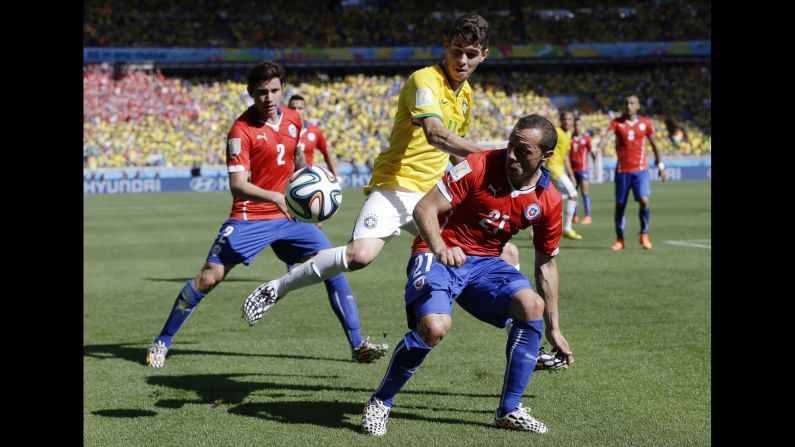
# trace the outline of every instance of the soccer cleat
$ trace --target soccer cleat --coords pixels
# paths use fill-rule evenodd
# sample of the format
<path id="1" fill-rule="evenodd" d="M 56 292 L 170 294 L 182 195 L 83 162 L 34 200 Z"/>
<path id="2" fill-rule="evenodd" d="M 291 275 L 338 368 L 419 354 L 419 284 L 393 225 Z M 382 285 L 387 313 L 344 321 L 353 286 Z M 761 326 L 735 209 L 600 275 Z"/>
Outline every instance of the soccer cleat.
<path id="1" fill-rule="evenodd" d="M 649 233 L 641 233 L 640 235 L 640 239 L 639 241 L 643 249 L 647 250 L 651 250 L 652 249 L 652 245 L 649 239 L 648 234 Z"/>
<path id="2" fill-rule="evenodd" d="M 552 372 L 560 371 L 560 370 L 568 368 L 568 364 L 565 359 L 559 358 L 553 353 L 545 351 L 542 345 L 539 349 L 537 362 L 534 371 L 545 370 Z"/>
<path id="3" fill-rule="evenodd" d="M 376 398 L 373 398 L 364 404 L 362 420 L 362 431 L 374 436 L 383 436 L 386 432 L 386 424 L 391 408 L 384 405 L 382 401 Z"/>
<path id="4" fill-rule="evenodd" d="M 572 223 L 579 223 L 579 217 L 576 215 L 574 215 L 572 221 Z"/>
<path id="5" fill-rule="evenodd" d="M 617 239 L 615 243 L 609 248 L 614 251 L 623 250 L 624 248 L 624 240 L 622 239 Z"/>
<path id="6" fill-rule="evenodd" d="M 575 230 L 569 230 L 567 231 L 563 231 L 562 235 L 567 238 L 574 240 L 581 240 L 582 236 L 574 231 Z"/>
<path id="7" fill-rule="evenodd" d="M 369 363 L 385 355 L 389 348 L 387 344 L 375 344 L 370 341 L 369 336 L 356 347 L 352 349 L 352 359 L 357 362 L 362 363 Z"/>
<path id="8" fill-rule="evenodd" d="M 264 283 L 255 289 L 245 300 L 242 307 L 242 317 L 252 326 L 257 323 L 272 306 L 276 303 L 278 299 L 272 287 L 269 286 L 268 283 Z"/>
<path id="9" fill-rule="evenodd" d="M 154 368 L 162 368 L 164 364 L 165 358 L 168 351 L 168 348 L 162 340 L 157 340 L 153 342 L 147 350 L 146 363 Z"/>
<path id="10" fill-rule="evenodd" d="M 585 225 L 592 224 L 592 220 L 590 215 L 588 215 L 584 217 L 581 223 L 581 224 Z"/>
<path id="11" fill-rule="evenodd" d="M 500 418 L 495 416 L 494 426 L 510 430 L 525 431 L 540 433 L 544 433 L 548 432 L 548 429 L 544 423 L 532 417 L 529 413 L 529 408 L 523 408 L 520 402 L 518 409 Z"/>

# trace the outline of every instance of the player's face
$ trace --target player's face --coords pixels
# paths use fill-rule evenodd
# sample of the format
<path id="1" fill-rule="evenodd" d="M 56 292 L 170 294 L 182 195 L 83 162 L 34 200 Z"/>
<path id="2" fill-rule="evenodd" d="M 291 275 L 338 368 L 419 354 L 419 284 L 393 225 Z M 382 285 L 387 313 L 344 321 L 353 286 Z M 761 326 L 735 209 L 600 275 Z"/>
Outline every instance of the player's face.
<path id="1" fill-rule="evenodd" d="M 261 115 L 274 118 L 278 115 L 277 108 L 281 101 L 283 92 L 281 80 L 278 78 L 271 79 L 262 81 L 256 85 L 250 93 L 255 102 L 255 106 Z"/>
<path id="2" fill-rule="evenodd" d="M 625 113 L 630 116 L 634 116 L 638 111 L 640 106 L 638 97 L 633 96 L 625 98 Z"/>
<path id="3" fill-rule="evenodd" d="M 577 119 L 574 123 L 574 125 L 575 133 L 579 135 L 583 134 L 585 131 L 584 123 L 582 119 Z"/>
<path id="4" fill-rule="evenodd" d="M 293 100 L 288 103 L 288 107 L 291 109 L 295 110 L 303 120 L 303 114 L 306 108 L 306 104 L 305 101 L 299 100 Z"/>
<path id="5" fill-rule="evenodd" d="M 519 130 L 515 128 L 509 137 L 505 168 L 509 178 L 515 186 L 520 186 L 532 177 L 539 168 L 542 162 L 547 159 L 552 155 L 553 151 L 544 152 L 539 146 L 543 134 L 541 130 L 536 128 L 531 128 Z"/>
<path id="6" fill-rule="evenodd" d="M 451 43 L 445 43 L 446 55 L 444 63 L 445 70 L 452 80 L 459 84 L 464 83 L 477 67 L 488 55 L 488 48 L 482 49 L 480 45 L 466 45 L 458 35 Z"/>
<path id="7" fill-rule="evenodd" d="M 561 127 L 562 129 L 567 131 L 572 128 L 572 126 L 574 122 L 574 117 L 572 113 L 565 113 L 565 114 L 561 116 Z"/>

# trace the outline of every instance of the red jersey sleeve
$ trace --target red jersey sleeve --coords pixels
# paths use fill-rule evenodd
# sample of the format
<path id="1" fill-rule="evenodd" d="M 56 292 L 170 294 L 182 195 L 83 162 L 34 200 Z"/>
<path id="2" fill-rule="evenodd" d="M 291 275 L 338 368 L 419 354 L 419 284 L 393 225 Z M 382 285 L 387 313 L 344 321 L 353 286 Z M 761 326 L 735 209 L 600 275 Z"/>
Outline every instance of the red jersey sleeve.
<path id="1" fill-rule="evenodd" d="M 587 151 L 591 151 L 592 153 L 592 141 L 590 136 L 586 135 L 585 136 L 585 146 Z"/>
<path id="2" fill-rule="evenodd" d="M 250 171 L 250 156 L 251 140 L 248 134 L 244 130 L 243 126 L 236 122 L 232 127 L 228 133 L 227 140 L 226 162 L 229 173 Z"/>
<path id="3" fill-rule="evenodd" d="M 542 193 L 547 196 L 543 202 L 546 209 L 543 210 L 542 217 L 539 222 L 533 225 L 533 244 L 536 249 L 548 255 L 553 256 L 557 255 L 559 250 L 559 244 L 562 233 L 562 199 L 560 194 L 550 182 L 550 188 Z"/>
<path id="4" fill-rule="evenodd" d="M 618 122 L 614 119 L 610 121 L 609 126 L 609 131 L 614 132 L 618 129 Z"/>
<path id="5" fill-rule="evenodd" d="M 646 133 L 647 135 L 651 135 L 655 133 L 651 119 L 646 119 Z"/>
<path id="6" fill-rule="evenodd" d="M 320 150 L 326 157 L 328 154 L 327 142 L 322 131 L 318 128 L 317 131 L 317 142 L 316 149 Z"/>
<path id="7" fill-rule="evenodd" d="M 466 159 L 455 166 L 444 175 L 442 181 L 446 186 L 450 196 L 446 198 L 450 199 L 453 207 L 459 207 L 470 191 L 474 190 L 478 183 L 483 178 L 483 173 L 484 159 L 475 155 L 471 155 Z"/>

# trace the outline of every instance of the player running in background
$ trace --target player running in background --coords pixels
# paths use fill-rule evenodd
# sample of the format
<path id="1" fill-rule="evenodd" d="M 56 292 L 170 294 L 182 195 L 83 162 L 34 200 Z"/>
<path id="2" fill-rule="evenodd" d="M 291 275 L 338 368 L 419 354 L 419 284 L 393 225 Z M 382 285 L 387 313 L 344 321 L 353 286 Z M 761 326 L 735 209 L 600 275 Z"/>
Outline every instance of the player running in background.
<path id="1" fill-rule="evenodd" d="M 560 126 L 556 127 L 557 135 L 557 144 L 552 155 L 545 163 L 549 171 L 554 184 L 566 202 L 563 212 L 563 236 L 575 240 L 581 240 L 582 236 L 572 229 L 573 218 L 577 203 L 577 190 L 571 179 L 574 178 L 568 155 L 571 147 L 571 138 L 574 119 L 573 111 L 560 110 Z"/>
<path id="2" fill-rule="evenodd" d="M 488 23 L 479 15 L 465 15 L 456 19 L 446 36 L 444 46 L 447 54 L 442 62 L 414 72 L 402 87 L 388 149 L 380 153 L 376 160 L 370 183 L 363 189 L 367 197 L 356 220 L 351 239 L 347 245 L 321 251 L 309 261 L 297 266 L 281 278 L 262 284 L 243 302 L 243 318 L 254 325 L 275 302 L 291 291 L 313 284 L 341 272 L 358 270 L 367 266 L 379 255 L 385 244 L 404 230 L 416 235 L 412 212 L 415 205 L 422 197 L 442 176 L 449 160 L 456 163 L 466 156 L 486 149 L 463 138 L 467 132 L 472 114 L 473 99 L 472 90 L 467 80 L 488 54 Z M 518 249 L 510 243 L 503 254 L 511 265 L 519 265 Z"/>
<path id="3" fill-rule="evenodd" d="M 611 120 L 596 151 L 602 153 L 612 135 L 616 135 L 616 151 L 618 159 L 615 174 L 615 197 L 616 201 L 614 219 L 615 223 L 616 241 L 610 248 L 615 251 L 624 249 L 625 210 L 630 188 L 635 199 L 639 203 L 640 243 L 644 249 L 651 250 L 652 246 L 648 234 L 650 215 L 649 199 L 650 195 L 650 180 L 646 147 L 645 143 L 647 138 L 652 147 L 660 177 L 664 181 L 666 177 L 665 167 L 657 145 L 651 120 L 638 114 L 640 106 L 638 95 L 625 96 L 624 113 L 619 117 Z"/>
<path id="4" fill-rule="evenodd" d="M 258 254 L 269 245 L 279 259 L 287 263 L 301 262 L 318 251 L 332 247 L 327 238 L 316 226 L 291 219 L 282 193 L 295 168 L 304 165 L 303 152 L 296 150 L 302 125 L 299 115 L 293 110 L 280 106 L 283 89 L 284 70 L 278 64 L 266 61 L 253 66 L 247 74 L 248 91 L 255 103 L 238 117 L 229 131 L 227 141 L 227 164 L 233 204 L 229 218 L 223 223 L 203 266 L 195 278 L 188 280 L 178 295 L 162 330 L 147 350 L 146 363 L 153 367 L 161 369 L 174 336 L 202 299 L 220 283 L 237 264 L 249 265 Z M 353 360 L 367 362 L 384 355 L 387 345 L 374 345 L 360 335 L 357 303 L 343 274 L 338 273 L 325 281 L 330 304 L 341 323 L 352 349 Z"/>
<path id="5" fill-rule="evenodd" d="M 336 176 L 338 176 L 335 163 L 333 159 L 329 154 L 326 140 L 322 131 L 318 126 L 310 123 L 307 119 L 307 107 L 305 99 L 299 95 L 292 95 L 288 101 L 288 107 L 296 111 L 304 122 L 300 132 L 300 141 L 299 145 L 302 145 L 307 166 L 314 166 L 314 154 L 315 150 L 320 151 L 330 172 Z"/>
<path id="6" fill-rule="evenodd" d="M 548 431 L 546 425 L 529 415 L 529 408 L 521 406 L 521 397 L 535 367 L 540 343 L 546 322 L 546 337 L 567 365 L 575 360 L 560 327 L 558 309 L 559 274 L 556 262 L 561 234 L 562 197 L 551 183 L 550 174 L 541 164 L 552 155 L 557 139 L 556 129 L 550 121 L 538 115 L 529 115 L 520 119 L 509 136 L 508 148 L 471 155 L 446 174 L 417 204 L 413 213 L 420 235 L 415 239 L 406 272 L 405 294 L 407 322 L 410 330 L 397 345 L 382 381 L 364 407 L 362 425 L 364 432 L 377 436 L 385 435 L 387 419 L 395 396 L 419 367 L 425 358 L 450 330 L 452 323 L 452 306 L 455 301 L 469 313 L 484 322 L 501 328 L 509 316 L 514 320 L 506 345 L 506 368 L 500 401 L 493 424 L 502 428 L 543 433 Z M 526 277 L 499 257 L 503 245 L 519 231 L 532 225 L 534 230 L 536 292 Z"/>
<path id="7" fill-rule="evenodd" d="M 574 130 L 571 140 L 571 150 L 569 153 L 569 161 L 576 181 L 576 185 L 582 194 L 584 209 L 584 217 L 581 224 L 592 224 L 591 211 L 591 204 L 589 192 L 589 157 L 595 162 L 597 157 L 592 149 L 591 137 L 585 131 L 584 122 L 581 117 L 577 117 L 574 122 Z M 573 217 L 573 223 L 578 223 L 577 211 L 576 206 Z"/>

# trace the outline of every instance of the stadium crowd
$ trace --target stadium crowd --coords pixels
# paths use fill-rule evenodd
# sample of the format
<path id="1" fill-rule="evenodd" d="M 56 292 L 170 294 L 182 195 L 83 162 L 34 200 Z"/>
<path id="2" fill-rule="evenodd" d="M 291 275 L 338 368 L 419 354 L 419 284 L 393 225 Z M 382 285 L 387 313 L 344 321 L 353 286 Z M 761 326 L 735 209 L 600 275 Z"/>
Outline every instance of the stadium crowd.
<path id="1" fill-rule="evenodd" d="M 115 75 L 112 67 L 103 64 L 86 66 L 84 70 L 84 165 L 88 168 L 106 167 L 215 165 L 224 163 L 225 134 L 232 122 L 252 102 L 242 81 L 226 79 L 166 77 L 157 71 L 131 70 Z M 558 109 L 551 100 L 555 94 L 574 94 L 586 99 L 575 104 L 597 144 L 611 117 L 620 111 L 622 95 L 635 91 L 644 103 L 640 113 L 652 117 L 663 152 L 668 154 L 701 155 L 710 153 L 710 71 L 708 66 L 672 67 L 619 73 L 608 69 L 576 73 L 480 72 L 473 80 L 475 117 L 466 137 L 475 141 L 504 141 L 510 131 L 509 126 L 522 115 L 538 112 L 556 122 Z M 333 153 L 338 160 L 360 166 L 371 164 L 380 150 L 387 147 L 399 91 L 406 76 L 354 75 L 331 79 L 325 74 L 288 75 L 284 99 L 298 93 L 307 99 L 310 119 L 322 128 Z M 610 144 L 605 155 L 614 157 L 614 148 Z"/>
<path id="2" fill-rule="evenodd" d="M 427 46 L 429 42 L 442 42 L 444 28 L 454 13 L 447 2 L 418 0 L 388 1 L 362 1 L 360 7 L 343 7 L 339 1 L 317 0 L 274 0 L 264 3 L 247 0 L 196 0 L 188 7 L 176 0 L 87 0 L 84 4 L 84 46 L 117 47 L 267 47 Z M 711 38 L 711 1 L 659 0 L 640 2 L 631 7 L 620 7 L 607 0 L 587 1 L 571 0 L 535 2 L 512 10 L 508 0 L 485 2 L 477 0 L 458 0 L 455 5 L 456 9 L 480 14 L 489 21 L 492 31 L 492 45 L 539 43 L 569 44 L 587 42 L 612 42 L 698 40 Z"/>

